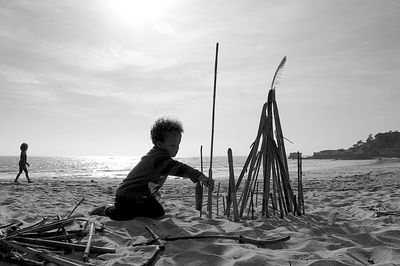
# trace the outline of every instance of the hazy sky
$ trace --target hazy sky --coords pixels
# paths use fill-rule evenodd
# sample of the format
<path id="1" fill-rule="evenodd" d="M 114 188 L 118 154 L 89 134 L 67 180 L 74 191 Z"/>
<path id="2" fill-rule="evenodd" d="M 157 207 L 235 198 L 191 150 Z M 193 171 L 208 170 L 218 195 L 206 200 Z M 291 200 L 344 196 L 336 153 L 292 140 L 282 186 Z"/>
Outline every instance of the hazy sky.
<path id="1" fill-rule="evenodd" d="M 400 130 L 400 1 L 394 0 L 291 1 L 265 0 L 171 0 L 122 1 L 114 0 L 14 1 L 0 0 L 0 155 L 18 155 L 21 141 L 29 144 L 29 155 L 144 155 L 152 146 L 149 135 L 150 126 L 159 116 L 168 115 L 181 119 L 185 128 L 179 156 L 198 156 L 201 144 L 205 155 L 209 155 L 215 50 L 215 43 L 220 42 L 217 89 L 214 155 L 226 155 L 227 148 L 233 148 L 233 155 L 247 155 L 256 134 L 262 105 L 265 101 L 275 69 L 283 57 L 287 55 L 287 63 L 276 92 L 284 136 L 294 143 L 286 142 L 287 152 L 300 151 L 307 154 L 325 149 L 347 148 L 372 133 Z"/>

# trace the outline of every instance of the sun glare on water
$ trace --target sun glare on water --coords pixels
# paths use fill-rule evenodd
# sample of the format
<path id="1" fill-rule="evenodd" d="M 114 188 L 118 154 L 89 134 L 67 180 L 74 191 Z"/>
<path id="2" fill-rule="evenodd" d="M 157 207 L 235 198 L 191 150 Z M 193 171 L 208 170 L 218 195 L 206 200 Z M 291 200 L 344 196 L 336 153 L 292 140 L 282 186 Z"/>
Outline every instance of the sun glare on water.
<path id="1" fill-rule="evenodd" d="M 111 13 L 116 21 L 117 22 L 123 25 L 127 25 L 138 26 L 148 23 L 152 22 L 160 18 L 167 10 L 171 5 L 173 1 L 163 0 L 108 0 L 107 3 L 107 11 Z"/>

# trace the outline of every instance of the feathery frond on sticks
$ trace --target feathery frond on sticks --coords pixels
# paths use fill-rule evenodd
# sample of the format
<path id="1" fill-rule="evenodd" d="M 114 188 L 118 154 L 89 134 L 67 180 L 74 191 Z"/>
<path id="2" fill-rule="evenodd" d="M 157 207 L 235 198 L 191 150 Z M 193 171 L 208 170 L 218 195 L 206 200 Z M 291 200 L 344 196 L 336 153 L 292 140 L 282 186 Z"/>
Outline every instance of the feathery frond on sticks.
<path id="1" fill-rule="evenodd" d="M 285 66 L 286 60 L 286 58 L 287 60 L 286 55 L 281 61 L 276 71 L 275 72 L 271 85 L 271 89 L 273 90 L 275 89 L 275 85 L 277 84 L 279 76 L 283 70 L 284 66 Z"/>

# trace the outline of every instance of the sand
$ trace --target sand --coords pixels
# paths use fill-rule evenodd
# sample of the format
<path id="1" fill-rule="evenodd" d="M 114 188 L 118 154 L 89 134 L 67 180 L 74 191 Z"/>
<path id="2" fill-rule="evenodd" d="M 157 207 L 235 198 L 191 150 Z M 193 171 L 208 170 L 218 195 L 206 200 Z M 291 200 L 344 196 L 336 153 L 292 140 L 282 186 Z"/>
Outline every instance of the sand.
<path id="1" fill-rule="evenodd" d="M 121 179 L 71 180 L 54 178 L 48 179 L 36 179 L 33 184 L 28 184 L 22 177 L 20 186 L 13 184 L 11 180 L 0 179 L 0 225 L 16 222 L 23 222 L 25 227 L 40 220 L 45 216 L 59 215 L 66 217 L 83 196 L 85 200 L 74 212 L 74 217 L 87 218 L 98 226 L 104 225 L 106 231 L 95 233 L 93 245 L 115 248 L 117 253 L 89 257 L 93 265 L 142 265 L 155 253 L 155 246 L 131 246 L 151 239 L 149 232 L 145 229 L 146 225 L 161 237 L 169 237 L 205 234 L 241 235 L 254 238 L 265 239 L 290 235 L 289 241 L 261 248 L 251 244 L 241 244 L 234 240 L 214 239 L 167 241 L 164 250 L 160 252 L 153 264 L 160 265 L 325 265 L 400 265 L 400 217 L 392 215 L 376 217 L 375 211 L 400 210 L 400 172 L 395 169 L 378 169 L 367 174 L 346 176 L 334 176 L 320 180 L 304 180 L 304 188 L 306 215 L 300 217 L 291 215 L 282 219 L 278 217 L 241 220 L 238 224 L 220 215 L 210 220 L 204 214 L 201 218 L 194 207 L 194 185 L 190 180 L 176 179 L 169 179 L 164 186 L 162 203 L 166 211 L 165 217 L 158 219 L 139 218 L 125 222 L 113 221 L 106 217 L 88 215 L 89 211 L 99 205 L 112 202 L 115 189 Z M 81 254 L 70 255 L 80 260 Z M 85 244 L 87 236 L 80 241 Z"/>

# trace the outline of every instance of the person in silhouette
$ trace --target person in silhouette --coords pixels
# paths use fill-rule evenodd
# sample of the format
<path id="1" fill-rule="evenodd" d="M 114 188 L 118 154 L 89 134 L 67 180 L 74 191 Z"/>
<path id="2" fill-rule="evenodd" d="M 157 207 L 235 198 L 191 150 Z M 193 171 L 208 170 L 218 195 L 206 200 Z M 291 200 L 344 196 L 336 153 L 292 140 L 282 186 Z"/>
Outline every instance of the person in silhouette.
<path id="1" fill-rule="evenodd" d="M 178 176 L 191 179 L 195 184 L 199 179 L 205 186 L 214 187 L 214 181 L 201 173 L 201 172 L 185 164 L 173 159 L 178 152 L 183 130 L 182 124 L 177 120 L 166 118 L 160 118 L 156 120 L 151 129 L 150 135 L 154 146 L 138 163 L 131 171 L 118 187 L 116 191 L 115 201 L 113 205 L 109 206 L 101 206 L 96 208 L 89 213 L 91 215 L 107 216 L 113 220 L 130 220 L 136 217 L 141 216 L 152 218 L 162 217 L 165 213 L 164 209 L 158 201 L 160 195 L 159 190 L 166 180 L 168 175 Z"/>
<path id="2" fill-rule="evenodd" d="M 19 167 L 19 171 L 14 181 L 14 183 L 19 184 L 18 180 L 19 176 L 23 173 L 21 172 L 24 171 L 27 179 L 28 180 L 28 184 L 34 182 L 30 180 L 27 167 L 31 165 L 27 162 L 27 155 L 26 153 L 28 149 L 28 144 L 24 143 L 23 142 L 20 146 L 21 154 L 20 153 Z"/>

